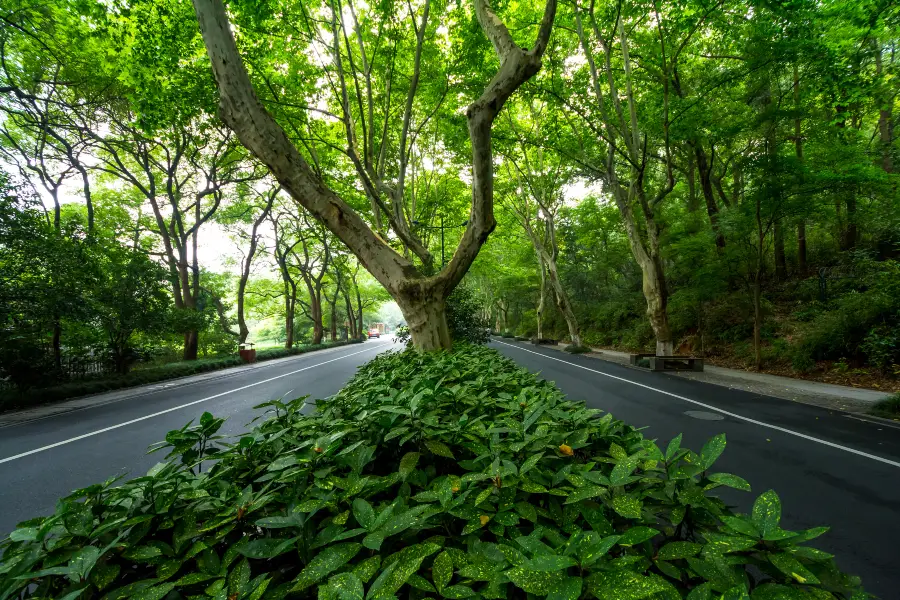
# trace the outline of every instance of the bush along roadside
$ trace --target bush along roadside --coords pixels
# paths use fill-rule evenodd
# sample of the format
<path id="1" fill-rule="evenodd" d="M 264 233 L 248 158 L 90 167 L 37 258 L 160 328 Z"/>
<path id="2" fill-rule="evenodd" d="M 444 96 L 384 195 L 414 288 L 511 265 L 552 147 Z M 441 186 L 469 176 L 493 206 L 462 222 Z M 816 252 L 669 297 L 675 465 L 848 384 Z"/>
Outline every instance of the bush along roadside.
<path id="1" fill-rule="evenodd" d="M 7 390 L 0 392 L 0 411 L 21 408 L 26 408 L 73 398 L 131 387 L 243 365 L 244 361 L 237 356 L 226 357 L 174 363 L 158 367 L 136 370 L 126 375 L 74 381 L 64 384 L 50 387 L 25 390 Z M 279 348 L 262 350 L 257 353 L 257 361 L 262 361 L 296 355 L 312 351 L 362 342 L 361 340 L 327 342 L 315 345 L 296 346 L 290 349 Z"/>
<path id="2" fill-rule="evenodd" d="M 724 435 L 713 438 L 697 453 L 680 446 L 680 435 L 663 450 L 632 427 L 563 397 L 560 391 L 485 347 L 464 346 L 443 354 L 389 353 L 372 360 L 336 397 L 317 401 L 314 415 L 300 414 L 306 399 L 262 404 L 270 415 L 234 442 L 216 438 L 222 420 L 205 413 L 199 423 L 170 433 L 155 450 L 169 450 L 168 458 L 144 476 L 115 487 L 115 480 L 80 490 L 59 502 L 55 515 L 24 522 L 1 544 L 0 598 L 52 598 L 264 600 L 289 597 L 338 600 L 506 598 L 546 597 L 551 600 L 800 599 L 867 598 L 857 579 L 840 573 L 829 555 L 804 544 L 827 531 L 824 527 L 792 532 L 780 528 L 780 500 L 773 490 L 760 495 L 749 514 L 733 514 L 714 493 L 720 485 L 749 491 L 749 485 L 737 475 L 713 472 L 712 466 L 725 447 Z"/>

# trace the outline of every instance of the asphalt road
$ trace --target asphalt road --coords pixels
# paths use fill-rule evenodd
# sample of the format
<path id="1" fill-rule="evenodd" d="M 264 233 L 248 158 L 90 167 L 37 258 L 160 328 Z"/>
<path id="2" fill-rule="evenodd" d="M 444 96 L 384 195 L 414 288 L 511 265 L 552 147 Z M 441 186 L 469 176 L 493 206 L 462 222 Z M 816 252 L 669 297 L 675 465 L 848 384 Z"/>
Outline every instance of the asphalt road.
<path id="1" fill-rule="evenodd" d="M 494 342 L 493 346 L 525 367 L 553 381 L 572 399 L 582 400 L 632 424 L 645 427 L 644 434 L 664 445 L 678 433 L 684 433 L 684 444 L 698 450 L 706 439 L 724 431 L 729 444 L 716 469 L 739 474 L 750 482 L 756 494 L 774 488 L 783 500 L 783 528 L 798 529 L 827 524 L 833 528 L 814 545 L 835 554 L 842 569 L 862 576 L 867 590 L 886 599 L 900 598 L 900 570 L 896 568 L 900 535 L 900 429 L 856 420 L 831 411 L 693 381 L 517 343 Z M 321 353 L 313 353 L 263 367 L 171 389 L 158 389 L 134 398 L 0 429 L 0 536 L 11 530 L 18 521 L 52 512 L 57 497 L 115 474 L 141 475 L 160 459 L 159 455 L 145 455 L 146 447 L 205 411 L 229 418 L 222 433 L 238 434 L 255 415 L 252 406 L 272 398 L 301 396 L 325 397 L 336 392 L 365 362 L 392 346 L 387 338 Z M 748 510 L 756 495 L 727 490 L 721 495 L 742 510 Z"/>
<path id="2" fill-rule="evenodd" d="M 756 495 L 772 488 L 779 494 L 783 507 L 782 528 L 795 530 L 828 524 L 833 529 L 810 544 L 835 555 L 838 565 L 845 571 L 861 576 L 866 590 L 885 599 L 900 599 L 900 429 L 888 425 L 859 421 L 833 411 L 616 364 L 525 344 L 496 342 L 491 345 L 529 370 L 555 382 L 570 399 L 584 400 L 589 407 L 602 409 L 635 426 L 646 426 L 642 433 L 663 446 L 680 432 L 684 435 L 682 445 L 698 451 L 709 437 L 725 432 L 728 446 L 713 469 L 738 474 L 751 483 L 753 494 L 726 489 L 720 496 L 743 512 L 748 512 Z"/>
<path id="3" fill-rule="evenodd" d="M 136 397 L 23 424 L 0 428 L 0 536 L 5 536 L 19 521 L 54 512 L 56 500 L 72 491 L 117 475 L 140 476 L 164 458 L 164 454 L 146 455 L 147 446 L 164 439 L 168 431 L 179 428 L 192 419 L 197 420 L 205 410 L 228 419 L 220 432 L 227 435 L 240 433 L 258 413 L 251 407 L 274 398 L 292 398 L 309 394 L 313 399 L 333 395 L 354 375 L 358 367 L 394 345 L 389 337 L 331 350 L 300 355 L 295 358 L 260 364 L 259 368 L 234 374 L 223 371 L 223 376 L 171 389 L 161 389 Z"/>

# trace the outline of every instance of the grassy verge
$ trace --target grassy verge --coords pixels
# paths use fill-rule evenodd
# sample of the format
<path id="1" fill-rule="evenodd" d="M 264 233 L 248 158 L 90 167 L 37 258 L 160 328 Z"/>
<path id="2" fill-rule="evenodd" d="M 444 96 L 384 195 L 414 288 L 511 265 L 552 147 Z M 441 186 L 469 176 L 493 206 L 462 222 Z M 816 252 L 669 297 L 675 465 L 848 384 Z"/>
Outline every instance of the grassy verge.
<path id="1" fill-rule="evenodd" d="M 46 388 L 36 388 L 24 391 L 10 390 L 0 392 L 0 411 L 31 407 L 61 401 L 67 399 L 153 383 L 161 381 L 213 371 L 245 364 L 238 356 L 173 363 L 135 371 L 123 376 L 113 376 L 75 381 Z M 257 361 L 262 361 L 290 356 L 331 347 L 336 347 L 357 342 L 351 341 L 338 341 L 314 345 L 298 346 L 291 349 L 277 348 L 257 351 Z"/>
<path id="2" fill-rule="evenodd" d="M 780 527 L 781 503 L 774 490 L 759 495 L 750 514 L 736 514 L 716 495 L 721 486 L 750 491 L 745 479 L 712 469 L 725 447 L 724 434 L 710 439 L 699 453 L 681 447 L 681 435 L 662 449 L 631 426 L 566 398 L 553 384 L 540 380 L 490 349 L 462 345 L 450 353 L 388 353 L 370 361 L 340 393 L 317 402 L 314 414 L 302 415 L 305 399 L 261 404 L 271 414 L 239 439 L 223 444 L 215 435 L 224 421 L 206 413 L 198 423 L 169 433 L 157 448 L 170 454 L 145 476 L 114 487 L 114 480 L 80 490 L 57 503 L 55 515 L 23 522 L 1 545 L 0 598 L 217 599 L 421 600 L 425 598 L 513 600 L 529 598 L 618 600 L 864 598 L 857 580 L 838 571 L 831 556 L 804 544 L 828 530 L 786 531 Z"/>
<path id="3" fill-rule="evenodd" d="M 876 403 L 869 412 L 873 415 L 889 419 L 900 420 L 900 392 L 890 397 Z"/>

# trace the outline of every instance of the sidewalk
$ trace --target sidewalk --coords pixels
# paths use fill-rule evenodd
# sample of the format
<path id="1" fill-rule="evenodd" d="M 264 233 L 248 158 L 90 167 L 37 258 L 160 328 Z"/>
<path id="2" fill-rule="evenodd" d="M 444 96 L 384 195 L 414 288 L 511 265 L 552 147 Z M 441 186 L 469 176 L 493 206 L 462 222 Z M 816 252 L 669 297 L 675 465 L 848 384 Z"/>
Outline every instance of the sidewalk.
<path id="1" fill-rule="evenodd" d="M 708 365 L 704 365 L 704 372 L 666 371 L 666 375 L 686 378 L 740 390 L 848 412 L 866 413 L 871 405 L 891 395 L 883 392 L 761 373 L 751 372 Z M 603 349 L 590 352 L 586 356 L 629 366 L 629 353 Z M 562 351 L 565 345 L 544 346 Z"/>
<path id="2" fill-rule="evenodd" d="M 338 346 L 255 363 L 211 371 L 205 373 L 166 380 L 151 384 L 121 389 L 94 395 L 81 397 L 54 403 L 41 405 L 30 408 L 0 413 L 0 428 L 41 419 L 60 414 L 122 401 L 160 391 L 184 386 L 206 381 L 235 376 L 246 372 L 278 365 L 314 354 L 319 356 L 346 349 L 350 346 Z"/>

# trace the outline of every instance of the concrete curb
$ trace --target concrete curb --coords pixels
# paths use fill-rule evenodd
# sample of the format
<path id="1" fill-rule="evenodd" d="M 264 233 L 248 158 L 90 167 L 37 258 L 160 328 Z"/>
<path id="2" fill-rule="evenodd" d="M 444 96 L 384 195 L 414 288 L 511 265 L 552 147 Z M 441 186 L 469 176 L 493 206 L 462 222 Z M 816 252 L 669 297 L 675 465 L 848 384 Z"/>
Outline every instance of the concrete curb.
<path id="1" fill-rule="evenodd" d="M 231 377 L 250 371 L 276 366 L 312 355 L 325 355 L 349 348 L 354 348 L 363 344 L 346 344 L 333 348 L 307 351 L 296 355 L 263 361 L 257 363 L 226 368 L 200 374 L 185 376 L 138 386 L 125 388 L 88 396 L 83 396 L 55 403 L 42 405 L 30 408 L 0 413 L 0 429 L 31 422 L 63 414 L 127 400 L 166 390 L 175 389 L 198 383 Z"/>

